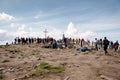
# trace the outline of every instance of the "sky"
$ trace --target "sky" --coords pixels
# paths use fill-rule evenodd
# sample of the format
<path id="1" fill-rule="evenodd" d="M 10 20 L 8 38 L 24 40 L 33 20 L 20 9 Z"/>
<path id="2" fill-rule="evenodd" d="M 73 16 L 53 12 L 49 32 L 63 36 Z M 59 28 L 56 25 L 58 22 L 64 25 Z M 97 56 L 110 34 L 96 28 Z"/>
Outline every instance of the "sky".
<path id="1" fill-rule="evenodd" d="M 47 35 L 56 39 L 61 39 L 63 34 L 65 34 L 66 37 L 79 38 L 83 38 L 91 40 L 94 40 L 94 38 L 98 38 L 98 39 L 102 38 L 102 40 L 105 36 L 110 40 L 116 41 L 116 40 L 120 41 L 120 0 L 0 0 L 0 44 L 5 44 L 6 42 L 10 42 L 14 41 L 14 38 L 17 37 L 39 37 L 44 38 L 45 36 L 44 30 L 46 29 L 48 31 Z"/>

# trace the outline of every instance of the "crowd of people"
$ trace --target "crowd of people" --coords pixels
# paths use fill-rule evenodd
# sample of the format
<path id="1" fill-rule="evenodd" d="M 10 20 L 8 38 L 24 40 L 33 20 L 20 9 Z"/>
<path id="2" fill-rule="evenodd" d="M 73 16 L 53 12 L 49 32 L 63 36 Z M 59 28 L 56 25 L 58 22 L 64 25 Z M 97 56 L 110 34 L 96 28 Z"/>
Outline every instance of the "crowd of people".
<path id="1" fill-rule="evenodd" d="M 17 44 L 29 44 L 38 43 L 39 44 L 40 43 L 46 45 L 43 47 L 48 48 L 55 48 L 53 49 L 62 48 L 73 48 L 75 44 L 76 45 L 79 45 L 80 47 L 87 46 L 85 45 L 90 46 L 91 46 L 95 48 L 97 50 L 103 50 L 104 49 L 106 56 L 108 53 L 107 49 L 109 48 L 110 49 L 115 49 L 113 50 L 117 51 L 119 47 L 119 42 L 117 41 L 113 43 L 113 41 L 108 40 L 105 36 L 103 40 L 101 39 L 99 39 L 95 38 L 95 41 L 92 41 L 92 45 L 89 44 L 91 44 L 90 40 L 85 41 L 84 39 L 80 39 L 79 37 L 78 39 L 66 38 L 63 34 L 63 38 L 58 40 L 55 39 L 48 36 L 49 37 L 43 38 L 38 38 L 40 37 L 36 38 L 27 38 L 23 37 L 19 38 L 21 37 L 17 37 L 14 39 L 14 43 Z"/>
<path id="2" fill-rule="evenodd" d="M 43 38 L 38 38 L 40 37 L 36 38 L 27 38 L 23 37 L 19 38 L 21 37 L 16 37 L 14 40 L 14 44 L 28 44 L 39 43 L 37 44 L 41 43 L 47 45 L 48 43 L 48 46 L 46 47 L 53 48 L 61 48 L 70 47 L 71 44 L 71 48 L 73 44 L 79 44 L 80 42 L 81 41 L 82 41 L 81 46 L 83 46 L 84 39 L 80 40 L 80 37 L 79 39 L 65 38 L 65 37 L 62 39 L 57 40 L 48 36 L 49 37 Z"/>
<path id="3" fill-rule="evenodd" d="M 108 40 L 105 36 L 103 40 L 101 39 L 97 40 L 97 38 L 95 38 L 95 49 L 97 50 L 101 49 L 100 50 L 104 49 L 105 53 L 106 56 L 108 53 L 107 49 L 109 48 L 110 49 L 115 49 L 113 50 L 117 51 L 119 47 L 119 43 L 117 39 L 117 41 L 113 43 L 113 41 Z"/>

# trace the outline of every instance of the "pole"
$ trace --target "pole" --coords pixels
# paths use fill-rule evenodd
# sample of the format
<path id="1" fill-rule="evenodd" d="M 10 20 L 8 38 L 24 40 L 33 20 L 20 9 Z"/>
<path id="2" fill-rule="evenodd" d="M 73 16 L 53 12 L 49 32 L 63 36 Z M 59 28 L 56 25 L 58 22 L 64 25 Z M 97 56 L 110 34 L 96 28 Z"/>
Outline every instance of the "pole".
<path id="1" fill-rule="evenodd" d="M 45 34 L 45 39 L 46 37 L 48 32 L 46 28 L 44 32 Z"/>

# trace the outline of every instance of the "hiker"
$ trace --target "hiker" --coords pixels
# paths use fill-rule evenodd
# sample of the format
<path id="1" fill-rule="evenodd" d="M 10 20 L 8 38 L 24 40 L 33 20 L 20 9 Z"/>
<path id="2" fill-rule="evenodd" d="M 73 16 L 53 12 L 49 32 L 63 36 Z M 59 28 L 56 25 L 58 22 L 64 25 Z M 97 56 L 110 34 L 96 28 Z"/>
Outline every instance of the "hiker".
<path id="1" fill-rule="evenodd" d="M 57 41 L 55 39 L 53 42 L 53 49 L 57 49 L 58 47 Z"/>
<path id="2" fill-rule="evenodd" d="M 103 42 L 101 38 L 100 40 L 100 46 L 102 50 L 103 48 Z"/>
<path id="3" fill-rule="evenodd" d="M 110 44 L 110 49 L 113 49 L 114 45 L 113 46 L 113 41 L 111 41 Z"/>
<path id="4" fill-rule="evenodd" d="M 84 38 L 83 40 L 82 38 L 81 43 L 81 47 L 83 47 Z"/>
<path id="5" fill-rule="evenodd" d="M 14 44 L 17 44 L 18 42 L 17 36 L 14 40 L 15 41 Z"/>
<path id="6" fill-rule="evenodd" d="M 118 40 L 114 43 L 114 47 L 115 51 L 117 51 L 119 46 Z"/>
<path id="7" fill-rule="evenodd" d="M 97 44 L 98 42 L 96 37 L 95 40 L 95 48 L 98 52 L 98 48 Z"/>
<path id="8" fill-rule="evenodd" d="M 18 36 L 18 44 L 20 44 L 20 38 Z"/>
<path id="9" fill-rule="evenodd" d="M 87 40 L 87 43 L 89 47 L 90 45 L 90 40 Z"/>
<path id="10" fill-rule="evenodd" d="M 103 43 L 105 54 L 105 55 L 109 52 L 107 50 L 109 43 L 108 39 L 105 37 L 104 38 Z"/>
<path id="11" fill-rule="evenodd" d="M 102 39 L 98 40 L 97 41 L 97 49 L 102 50 Z"/>

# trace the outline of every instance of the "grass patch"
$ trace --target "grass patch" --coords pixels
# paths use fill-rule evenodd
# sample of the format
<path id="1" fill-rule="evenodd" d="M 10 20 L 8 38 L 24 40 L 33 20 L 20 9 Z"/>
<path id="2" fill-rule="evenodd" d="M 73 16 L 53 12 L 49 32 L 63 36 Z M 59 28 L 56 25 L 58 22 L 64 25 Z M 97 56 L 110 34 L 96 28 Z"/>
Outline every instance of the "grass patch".
<path id="1" fill-rule="evenodd" d="M 0 48 L 3 48 L 2 44 L 1 46 L 0 44 Z"/>
<path id="2" fill-rule="evenodd" d="M 10 62 L 10 60 L 3 60 L 2 63 Z"/>
<path id="3" fill-rule="evenodd" d="M 10 56 L 10 58 L 15 58 L 15 56 Z"/>
<path id="4" fill-rule="evenodd" d="M 2 80 L 6 77 L 4 75 L 0 74 L 0 80 Z"/>
<path id="5" fill-rule="evenodd" d="M 39 53 L 41 51 L 37 50 L 33 50 L 32 53 L 32 55 L 35 55 Z"/>
<path id="6" fill-rule="evenodd" d="M 99 77 L 103 74 L 100 73 L 97 73 L 96 76 Z"/>
<path id="7" fill-rule="evenodd" d="M 18 53 L 22 52 L 18 49 L 13 49 L 15 50 L 9 50 L 10 53 Z"/>
<path id="8" fill-rule="evenodd" d="M 40 75 L 48 73 L 59 73 L 63 71 L 65 69 L 63 67 L 59 66 L 53 67 L 55 66 L 50 65 L 49 63 L 43 62 L 39 65 L 41 66 L 38 66 L 38 69 L 37 67 L 34 73 L 36 75 Z"/>

